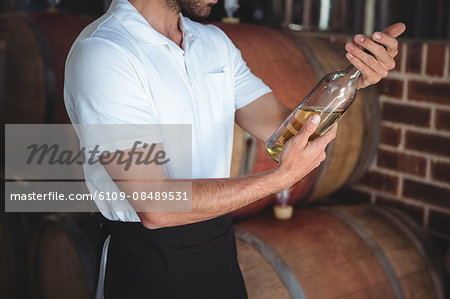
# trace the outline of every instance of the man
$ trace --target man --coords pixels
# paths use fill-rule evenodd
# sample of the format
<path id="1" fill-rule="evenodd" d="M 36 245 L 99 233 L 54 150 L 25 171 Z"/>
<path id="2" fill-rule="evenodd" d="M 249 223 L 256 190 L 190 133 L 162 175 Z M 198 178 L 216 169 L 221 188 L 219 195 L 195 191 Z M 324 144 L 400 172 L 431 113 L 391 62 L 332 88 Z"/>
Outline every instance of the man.
<path id="1" fill-rule="evenodd" d="M 291 112 L 280 103 L 268 87 L 251 73 L 236 48 L 223 32 L 214 26 L 195 23 L 179 14 L 182 9 L 197 17 L 207 17 L 217 0 L 114 0 L 107 13 L 85 29 L 75 42 L 68 57 L 66 66 L 65 99 L 67 109 L 73 124 L 192 124 L 192 212 L 185 213 L 140 211 L 122 212 L 107 203 L 96 202 L 102 214 L 112 222 L 112 232 L 107 259 L 105 286 L 105 298 L 246 298 L 246 290 L 236 258 L 236 249 L 230 213 L 259 199 L 287 188 L 300 180 L 325 159 L 325 147 L 336 136 L 336 124 L 324 136 L 309 142 L 308 138 L 316 129 L 319 119 L 316 114 L 307 121 L 299 134 L 285 145 L 278 166 L 267 172 L 239 178 L 229 178 L 229 173 L 234 121 L 259 140 L 266 140 Z M 346 44 L 347 57 L 362 73 L 359 88 L 376 83 L 393 68 L 399 45 L 395 39 L 405 29 L 403 24 L 396 24 L 386 29 L 384 33 L 375 33 L 372 37 L 386 49 L 360 34 L 355 37 L 355 43 L 371 51 L 376 58 L 365 53 L 353 43 Z M 86 181 L 91 193 L 106 187 L 93 183 L 89 178 L 101 176 L 112 184 L 111 178 L 147 178 L 161 177 L 170 182 L 177 182 L 172 178 L 168 178 L 163 167 L 155 165 L 136 165 L 126 173 L 118 163 L 110 163 L 94 174 L 86 171 Z M 128 194 L 153 191 L 149 185 L 116 182 L 117 186 L 107 187 Z"/>

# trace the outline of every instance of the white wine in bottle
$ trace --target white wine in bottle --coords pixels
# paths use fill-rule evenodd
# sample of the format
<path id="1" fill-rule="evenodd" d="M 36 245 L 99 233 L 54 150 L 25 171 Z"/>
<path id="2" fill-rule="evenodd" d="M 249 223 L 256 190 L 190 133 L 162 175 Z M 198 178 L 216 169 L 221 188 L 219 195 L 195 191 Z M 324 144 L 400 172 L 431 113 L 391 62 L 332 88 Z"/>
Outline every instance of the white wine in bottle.
<path id="1" fill-rule="evenodd" d="M 301 129 L 306 120 L 313 114 L 317 114 L 322 118 L 316 130 L 310 138 L 312 140 L 324 134 L 331 126 L 335 122 L 340 119 L 345 112 L 355 99 L 357 90 L 358 79 L 361 72 L 352 65 L 347 68 L 347 69 L 331 73 L 323 77 L 320 81 L 308 95 L 265 143 L 266 150 L 275 161 L 279 163 L 279 157 L 282 149 L 288 140 L 297 134 Z"/>

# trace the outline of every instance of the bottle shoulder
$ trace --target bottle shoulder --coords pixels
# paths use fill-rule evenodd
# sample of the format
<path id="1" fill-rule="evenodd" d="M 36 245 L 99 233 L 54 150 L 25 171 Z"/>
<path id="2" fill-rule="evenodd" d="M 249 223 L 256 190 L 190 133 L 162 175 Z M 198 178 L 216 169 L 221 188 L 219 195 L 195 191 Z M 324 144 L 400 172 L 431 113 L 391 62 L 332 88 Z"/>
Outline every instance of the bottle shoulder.
<path id="1" fill-rule="evenodd" d="M 322 82 L 326 82 L 327 83 L 332 84 L 336 81 L 336 84 L 345 84 L 348 82 L 352 81 L 356 81 L 360 74 L 360 73 L 357 69 L 353 68 L 346 68 L 348 69 L 334 71 L 327 74 L 321 79 Z"/>

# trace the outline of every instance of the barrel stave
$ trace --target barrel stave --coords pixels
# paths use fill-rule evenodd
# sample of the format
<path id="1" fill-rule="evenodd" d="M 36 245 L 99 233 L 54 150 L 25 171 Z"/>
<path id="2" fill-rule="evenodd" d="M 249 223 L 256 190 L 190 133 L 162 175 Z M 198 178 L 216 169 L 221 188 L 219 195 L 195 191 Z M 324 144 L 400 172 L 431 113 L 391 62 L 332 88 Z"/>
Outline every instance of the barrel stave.
<path id="1" fill-rule="evenodd" d="M 243 274 L 244 280 L 246 282 L 248 281 L 253 283 L 246 284 L 247 291 L 250 297 L 254 296 L 256 298 L 264 299 L 281 298 L 290 298 L 289 294 L 283 286 L 282 282 L 277 274 L 274 270 L 254 248 L 238 239 L 237 241 L 237 245 L 239 249 L 239 260 L 246 260 L 245 264 L 241 263 L 241 270 Z"/>

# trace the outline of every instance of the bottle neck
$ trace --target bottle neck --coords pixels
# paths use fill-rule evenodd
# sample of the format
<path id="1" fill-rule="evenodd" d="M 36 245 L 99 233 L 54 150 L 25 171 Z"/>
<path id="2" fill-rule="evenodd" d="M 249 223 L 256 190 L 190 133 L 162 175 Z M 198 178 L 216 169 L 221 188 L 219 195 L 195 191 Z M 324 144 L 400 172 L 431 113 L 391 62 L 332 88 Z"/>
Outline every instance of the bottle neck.
<path id="1" fill-rule="evenodd" d="M 345 73 L 350 76 L 351 79 L 356 79 L 361 74 L 360 70 L 356 68 L 353 64 L 351 64 L 345 69 Z"/>

